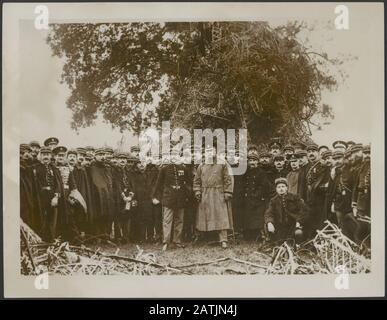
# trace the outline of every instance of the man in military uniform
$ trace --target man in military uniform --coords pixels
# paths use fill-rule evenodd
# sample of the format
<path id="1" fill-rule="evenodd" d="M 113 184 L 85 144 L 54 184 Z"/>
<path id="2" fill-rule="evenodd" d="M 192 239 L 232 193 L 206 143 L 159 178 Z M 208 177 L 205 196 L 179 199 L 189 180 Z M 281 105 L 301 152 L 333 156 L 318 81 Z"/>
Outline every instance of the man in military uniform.
<path id="1" fill-rule="evenodd" d="M 42 147 L 40 150 L 40 157 L 41 163 L 35 165 L 33 169 L 33 174 L 36 185 L 36 192 L 35 207 L 40 209 L 44 220 L 43 233 L 42 235 L 44 240 L 51 242 L 57 237 L 58 233 L 57 225 L 58 223 L 58 208 L 59 200 L 64 194 L 60 172 L 51 162 L 52 156 L 51 148 L 47 147 Z"/>
<path id="2" fill-rule="evenodd" d="M 285 145 L 283 149 L 283 153 L 285 157 L 285 166 L 289 171 L 291 170 L 290 163 L 290 159 L 293 154 L 294 156 L 294 147 L 292 145 L 288 144 L 286 145 Z"/>
<path id="3" fill-rule="evenodd" d="M 39 163 L 38 156 L 40 150 L 40 146 L 39 142 L 35 141 L 31 141 L 29 145 L 31 149 L 32 160 L 32 164 L 36 164 Z"/>
<path id="4" fill-rule="evenodd" d="M 284 240 L 291 238 L 295 238 L 299 233 L 303 226 L 308 216 L 308 209 L 304 201 L 297 195 L 288 192 L 288 184 L 286 178 L 279 178 L 275 180 L 276 194 L 270 201 L 267 209 L 265 213 L 265 223 L 273 241 Z M 296 238 L 296 241 L 300 241 L 303 239 Z"/>
<path id="5" fill-rule="evenodd" d="M 264 214 L 270 199 L 271 191 L 271 187 L 266 174 L 258 165 L 259 159 L 255 154 L 248 156 L 248 167 L 243 180 L 243 200 L 240 205 L 243 213 L 243 235 L 246 240 L 255 240 L 264 238 Z"/>
<path id="6" fill-rule="evenodd" d="M 269 175 L 273 169 L 273 167 L 271 163 L 271 155 L 269 152 L 263 151 L 259 156 L 259 166 L 264 170 L 267 175 Z"/>
<path id="7" fill-rule="evenodd" d="M 327 150 L 322 153 L 320 161 L 315 162 L 309 169 L 306 177 L 307 187 L 307 199 L 306 201 L 310 209 L 311 213 L 307 224 L 306 233 L 308 237 L 314 237 L 316 230 L 321 228 L 328 217 L 327 197 L 331 168 L 331 161 L 329 160 L 332 156 L 332 151 Z"/>
<path id="8" fill-rule="evenodd" d="M 321 159 L 321 156 L 324 151 L 328 151 L 329 149 L 329 147 L 325 145 L 322 145 L 318 147 L 318 152 Z"/>
<path id="9" fill-rule="evenodd" d="M 345 222 L 346 216 L 352 212 L 352 194 L 354 186 L 354 178 L 352 174 L 350 164 L 344 164 L 344 152 L 341 150 L 335 150 L 332 157 L 334 162 L 334 169 L 331 173 L 331 177 L 332 179 L 330 183 L 329 190 L 328 203 L 331 203 L 331 211 L 335 212 L 338 225 L 343 231 L 347 235 L 349 235 L 349 231 Z"/>
<path id="10" fill-rule="evenodd" d="M 304 143 L 301 141 L 296 141 L 293 143 L 294 151 L 295 154 L 302 150 L 305 150 L 306 146 L 305 143 Z"/>
<path id="11" fill-rule="evenodd" d="M 282 146 L 280 142 L 276 141 L 271 141 L 273 142 L 269 143 L 269 151 L 272 156 L 273 157 L 277 155 L 281 154 L 281 150 Z"/>
<path id="12" fill-rule="evenodd" d="M 153 193 L 153 204 L 157 205 L 161 202 L 162 206 L 163 230 L 163 251 L 167 250 L 172 241 L 177 247 L 184 247 L 182 244 L 182 237 L 184 218 L 184 211 L 187 205 L 189 189 L 188 173 L 183 164 L 178 164 L 180 156 L 180 152 L 174 148 L 171 150 L 171 163 L 161 167 Z M 173 226 L 173 237 L 172 234 L 172 224 Z"/>
<path id="13" fill-rule="evenodd" d="M 219 163 L 216 156 L 217 152 L 214 146 L 210 145 L 206 147 L 205 153 L 206 161 L 199 165 L 194 179 L 193 188 L 195 196 L 199 203 L 196 223 L 196 227 L 199 232 L 203 232 L 216 231 L 222 248 L 227 248 L 228 237 L 228 231 L 233 229 L 232 213 L 228 204 L 232 198 L 233 188 L 233 184 L 229 169 L 228 164 L 224 163 Z"/>
<path id="14" fill-rule="evenodd" d="M 299 195 L 305 202 L 306 200 L 306 182 L 301 175 L 301 172 L 299 164 L 299 159 L 294 153 L 290 158 L 289 162 L 290 162 L 291 171 L 287 174 L 288 188 L 288 192 Z"/>
<path id="15" fill-rule="evenodd" d="M 274 168 L 268 173 L 268 177 L 271 184 L 274 188 L 274 183 L 276 179 L 281 178 L 286 178 L 286 177 L 289 172 L 289 170 L 285 168 L 285 157 L 280 154 L 273 156 Z"/>
<path id="16" fill-rule="evenodd" d="M 341 140 L 337 140 L 332 143 L 332 148 L 333 146 L 334 151 L 339 150 L 343 152 L 347 149 L 347 145 L 346 142 L 345 142 Z"/>
<path id="17" fill-rule="evenodd" d="M 77 166 L 83 166 L 84 164 L 85 159 L 87 151 L 85 148 L 82 148 L 80 147 L 75 149 L 77 157 L 76 162 L 77 160 Z"/>
<path id="18" fill-rule="evenodd" d="M 360 243 L 369 235 L 371 230 L 371 226 L 368 222 L 359 220 L 363 217 L 371 217 L 370 213 L 371 195 L 371 182 L 370 151 L 370 147 L 371 146 L 367 145 L 363 147 L 364 160 L 356 177 L 354 189 L 352 195 L 352 203 L 353 213 L 356 218 L 361 218 L 358 220 L 359 224 L 354 235 L 356 242 Z"/>
<path id="19" fill-rule="evenodd" d="M 116 211 L 114 198 L 113 179 L 110 168 L 104 160 L 105 150 L 104 148 L 95 149 L 95 160 L 88 168 L 88 175 L 93 196 L 92 209 L 91 209 L 94 214 L 95 218 L 94 228 L 97 234 L 104 234 L 108 235 L 111 234 L 113 219 Z"/>

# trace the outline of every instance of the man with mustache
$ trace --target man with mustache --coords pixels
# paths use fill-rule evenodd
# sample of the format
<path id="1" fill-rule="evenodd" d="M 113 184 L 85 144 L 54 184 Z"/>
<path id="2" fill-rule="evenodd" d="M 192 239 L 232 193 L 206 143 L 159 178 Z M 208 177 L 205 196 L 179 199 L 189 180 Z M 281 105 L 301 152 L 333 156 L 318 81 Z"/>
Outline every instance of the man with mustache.
<path id="1" fill-rule="evenodd" d="M 36 210 L 40 210 L 44 222 L 43 226 L 42 235 L 43 239 L 48 242 L 52 242 L 58 235 L 58 209 L 59 199 L 63 196 L 64 192 L 62 183 L 62 179 L 59 170 L 54 165 L 51 160 L 52 158 L 52 151 L 50 147 L 42 147 L 40 150 L 40 159 L 41 163 L 37 164 L 32 168 L 36 189 L 36 196 L 34 206 Z"/>

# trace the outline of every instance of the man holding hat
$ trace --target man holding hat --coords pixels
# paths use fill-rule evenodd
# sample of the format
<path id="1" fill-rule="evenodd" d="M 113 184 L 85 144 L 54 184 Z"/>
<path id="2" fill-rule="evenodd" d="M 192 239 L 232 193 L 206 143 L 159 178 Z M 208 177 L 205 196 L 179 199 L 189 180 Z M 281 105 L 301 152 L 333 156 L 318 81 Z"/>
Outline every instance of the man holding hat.
<path id="1" fill-rule="evenodd" d="M 279 178 L 275 180 L 276 194 L 270 201 L 267 209 L 265 213 L 265 224 L 266 222 L 268 232 L 272 235 L 271 240 L 285 240 L 289 238 L 294 238 L 297 236 L 297 242 L 302 241 L 302 227 L 308 215 L 308 209 L 303 200 L 297 195 L 288 192 L 288 183 L 286 178 Z"/>

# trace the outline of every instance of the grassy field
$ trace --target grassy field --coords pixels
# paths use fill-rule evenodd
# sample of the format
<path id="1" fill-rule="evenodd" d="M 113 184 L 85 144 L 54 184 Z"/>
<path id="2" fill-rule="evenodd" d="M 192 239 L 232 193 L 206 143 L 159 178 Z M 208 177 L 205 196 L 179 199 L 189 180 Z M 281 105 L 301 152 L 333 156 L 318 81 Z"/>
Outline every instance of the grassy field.
<path id="1" fill-rule="evenodd" d="M 269 265 L 271 260 L 271 253 L 272 249 L 255 242 L 248 242 L 241 240 L 229 242 L 229 248 L 223 250 L 218 243 L 198 242 L 200 243 L 186 243 L 184 248 L 171 247 L 163 253 L 161 244 L 152 244 L 148 243 L 142 244 L 134 244 L 132 243 L 114 246 L 113 244 L 104 244 L 89 246 L 94 249 L 98 248 L 105 253 L 135 258 L 142 260 L 150 260 L 159 264 L 167 266 L 180 268 L 194 274 L 209 274 L 213 275 L 220 274 L 263 274 L 265 271 L 265 267 Z M 222 261 L 217 261 L 225 258 L 232 258 Z"/>

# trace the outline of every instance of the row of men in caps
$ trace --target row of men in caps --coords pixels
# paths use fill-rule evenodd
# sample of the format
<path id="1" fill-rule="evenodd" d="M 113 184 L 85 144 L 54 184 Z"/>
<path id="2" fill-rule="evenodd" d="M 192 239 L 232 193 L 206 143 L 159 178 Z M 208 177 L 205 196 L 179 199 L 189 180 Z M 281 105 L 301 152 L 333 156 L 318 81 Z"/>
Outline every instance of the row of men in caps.
<path id="1" fill-rule="evenodd" d="M 313 143 L 307 145 L 298 142 L 293 145 L 287 145 L 282 148 L 280 142 L 276 141 L 269 144 L 269 151 L 259 153 L 256 146 L 249 146 L 248 150 L 249 168 L 254 167 L 265 173 L 270 185 L 274 187 L 271 196 L 278 196 L 277 183 L 281 182 L 286 185 L 286 193 L 298 195 L 305 204 L 305 208 L 298 211 L 307 211 L 303 215 L 303 235 L 308 238 L 312 237 L 318 229 L 322 227 L 327 219 L 338 225 L 347 236 L 360 243 L 370 234 L 370 224 L 368 219 L 363 217 L 370 217 L 371 186 L 370 181 L 370 145 L 365 146 L 353 142 L 335 141 L 332 145 L 332 151 L 326 146 L 319 146 Z M 266 226 L 262 227 L 261 219 L 254 219 L 254 214 L 251 214 L 247 222 L 242 223 L 242 228 L 256 229 L 260 227 L 262 232 L 267 231 Z M 238 213 L 238 208 L 242 208 L 241 203 L 246 202 L 243 194 L 238 195 L 238 186 L 236 185 L 233 200 L 234 217 L 243 216 Z M 259 202 L 252 197 L 248 202 L 253 212 L 259 211 L 266 212 L 270 204 L 259 209 Z M 260 175 L 263 181 L 262 173 L 254 173 L 249 169 L 243 178 L 245 184 L 256 184 L 257 179 L 249 178 L 250 175 Z M 283 207 L 277 215 L 277 220 L 282 220 L 285 211 L 289 211 L 283 202 Z M 256 189 L 265 188 L 261 183 Z M 243 187 L 242 194 L 247 188 Z M 251 234 L 256 235 L 256 230 Z"/>
<path id="2" fill-rule="evenodd" d="M 67 150 L 65 146 L 60 146 L 58 138 L 52 137 L 45 140 L 42 147 L 35 140 L 29 144 L 20 144 L 20 177 L 21 217 L 28 224 L 46 240 L 51 241 L 59 235 L 69 240 L 78 237 L 83 237 L 87 234 L 109 234 L 114 237 L 129 238 L 130 230 L 135 230 L 130 235 L 137 241 L 161 237 L 161 206 L 143 205 L 143 198 L 153 187 L 158 174 L 158 165 L 139 163 L 139 147 L 133 146 L 130 153 L 122 152 L 114 152 L 110 147 L 98 148 L 88 147 Z M 128 206 L 132 206 L 131 219 L 127 219 Z M 138 210 L 134 209 L 138 202 Z M 135 189 L 136 195 L 132 195 Z"/>
<path id="3" fill-rule="evenodd" d="M 268 215 L 272 218 L 266 218 L 265 214 L 270 206 L 269 200 L 274 196 L 278 196 L 277 188 L 286 185 L 286 194 L 297 194 L 305 202 L 312 213 L 308 219 L 302 218 L 307 234 L 311 235 L 327 217 L 345 229 L 348 216 L 352 218 L 348 220 L 349 229 L 348 233 L 358 238 L 363 237 L 364 231 L 364 225 L 359 226 L 358 220 L 354 219 L 353 214 L 357 209 L 358 198 L 367 194 L 367 189 L 362 188 L 363 181 L 361 173 L 355 173 L 354 168 L 359 165 L 358 161 L 347 161 L 344 168 L 340 168 L 339 161 L 333 162 L 341 158 L 351 158 L 353 154 L 358 155 L 352 158 L 359 159 L 360 145 L 354 144 L 348 148 L 346 142 L 338 141 L 333 143 L 334 154 L 326 147 L 312 144 L 307 146 L 298 143 L 293 146 L 286 146 L 281 150 L 281 143 L 275 142 L 269 145 L 270 152 L 264 152 L 259 155 L 256 147 L 250 146 L 248 150 L 249 168 L 244 176 L 234 176 L 235 182 L 233 188 L 232 206 L 233 210 L 234 230 L 243 232 L 247 238 L 264 236 L 268 224 L 275 216 L 277 221 L 274 225 L 280 225 L 284 214 L 289 210 L 282 207 L 281 214 Z M 145 227 L 139 227 L 145 231 L 140 234 L 163 234 L 161 208 L 148 197 L 147 202 L 148 206 L 143 207 L 140 211 L 157 212 L 146 215 L 149 222 L 145 223 Z M 184 204 L 186 210 L 184 224 L 180 218 L 178 225 L 187 230 L 192 234 L 196 224 L 196 202 L 189 201 Z M 50 138 L 45 143 L 55 151 L 57 164 L 61 169 L 61 160 L 64 149 L 56 147 L 57 139 Z M 148 180 L 148 185 L 142 187 L 145 192 L 151 190 L 155 183 L 158 170 L 145 170 L 154 174 L 152 179 L 146 179 L 146 175 L 139 176 L 137 183 L 142 180 Z M 342 205 L 343 200 L 336 193 L 344 188 L 348 188 L 352 191 L 347 193 L 352 195 L 349 212 L 348 206 Z M 183 184 L 191 185 L 197 166 L 192 166 L 185 175 L 190 178 Z M 358 176 L 356 183 L 343 181 L 343 173 L 350 169 L 350 176 Z M 369 210 L 364 210 L 364 199 L 359 202 L 360 216 L 369 214 Z M 99 181 L 94 176 L 100 162 L 98 159 L 92 169 L 92 181 Z M 95 153 L 97 159 L 100 154 L 111 154 L 110 150 L 98 149 Z M 75 164 L 71 151 L 67 156 L 70 167 Z M 236 163 L 237 159 L 228 159 L 232 168 Z M 77 188 L 83 190 L 83 195 L 87 200 L 87 188 Z M 118 167 L 126 166 L 126 160 L 121 160 Z M 61 170 L 62 179 L 66 181 L 66 175 L 62 176 L 68 170 Z M 366 167 L 369 162 L 361 160 L 362 167 Z M 116 228 L 118 234 L 128 228 Z M 369 148 L 364 147 L 364 155 L 369 154 Z M 110 226 L 111 221 L 106 221 L 101 225 Z M 287 233 L 278 232 L 281 228 L 277 228 L 276 232 L 282 236 Z M 282 228 L 286 230 L 293 230 L 295 226 Z M 122 173 L 115 177 L 120 181 L 121 176 L 126 176 Z M 125 155 L 119 155 L 118 159 L 126 159 Z M 349 199 L 346 195 L 341 192 L 342 198 Z M 104 157 L 104 167 L 108 163 Z M 370 190 L 368 190 L 368 199 L 370 199 Z M 181 170 L 183 177 L 186 170 Z M 328 203 L 333 204 L 328 210 Z M 172 222 L 171 213 L 168 219 Z M 138 152 L 138 148 L 130 151 Z M 132 202 L 124 201 L 125 205 Z M 115 224 L 120 226 L 120 220 Z M 357 183 L 360 187 L 353 187 Z M 288 199 L 290 207 L 292 201 Z M 269 190 L 269 194 L 263 194 Z M 273 229 L 271 224 L 269 231 Z M 110 165 L 109 170 L 114 166 Z M 89 200 L 93 198 L 89 195 Z"/>

